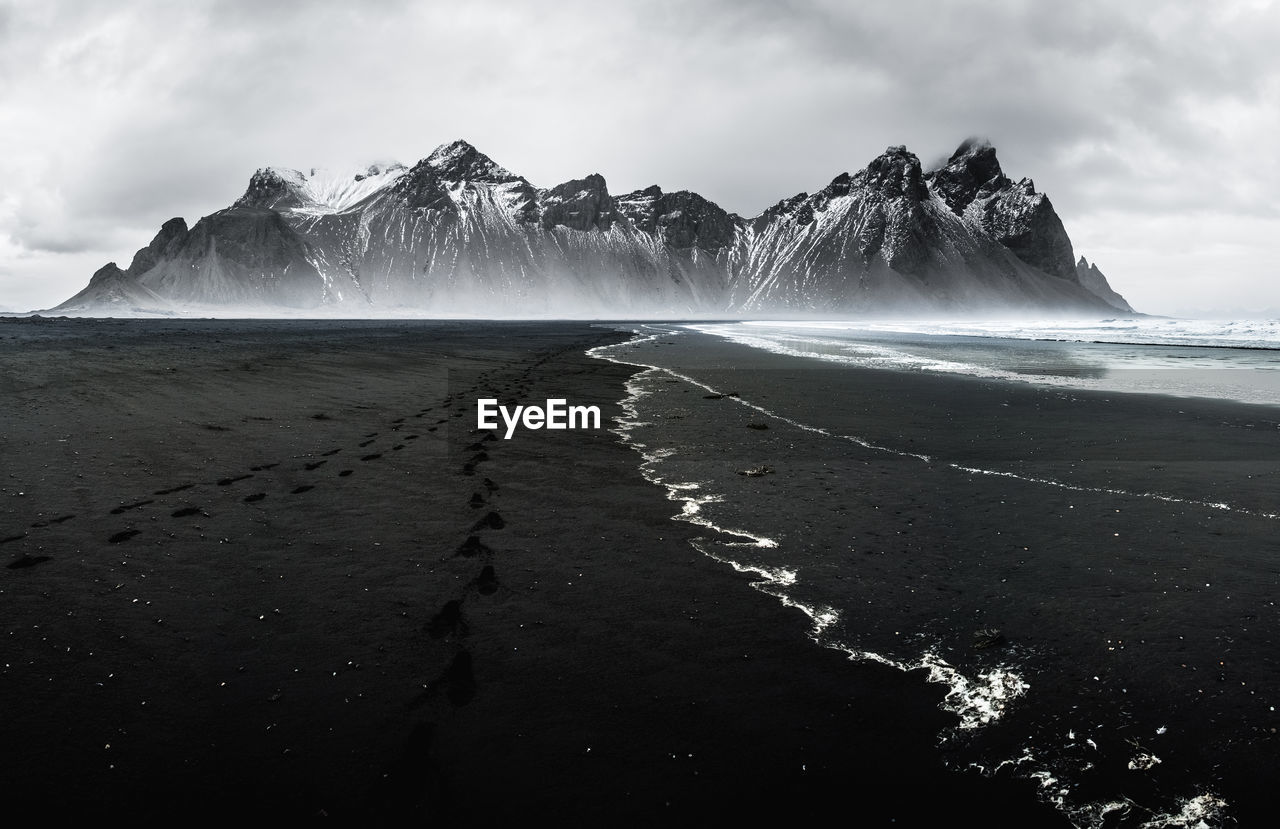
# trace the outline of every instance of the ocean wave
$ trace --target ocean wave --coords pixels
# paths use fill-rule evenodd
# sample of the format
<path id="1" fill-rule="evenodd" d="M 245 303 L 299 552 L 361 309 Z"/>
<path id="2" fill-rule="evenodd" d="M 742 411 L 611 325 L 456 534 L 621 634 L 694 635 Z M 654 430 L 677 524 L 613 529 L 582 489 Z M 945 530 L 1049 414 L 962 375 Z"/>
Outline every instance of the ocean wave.
<path id="1" fill-rule="evenodd" d="M 1280 320 L 1200 320 L 1149 317 L 1134 318 L 1067 320 L 1062 319 L 966 321 L 947 320 L 811 321 L 749 321 L 740 324 L 745 327 L 788 328 L 809 331 L 867 332 L 948 336 L 969 336 L 1026 340 L 1049 340 L 1088 343 L 1118 343 L 1144 345 L 1198 346 L 1280 350 Z"/>
<path id="2" fill-rule="evenodd" d="M 773 353 L 866 368 L 962 375 L 1073 390 L 1096 390 L 1123 393 L 1151 393 L 1275 405 L 1280 398 L 1280 363 L 1274 351 L 1280 348 L 1280 320 L 1242 324 L 1175 321 L 1144 321 L 1142 325 L 1108 327 L 1095 321 L 1073 327 L 1059 320 L 1041 324 L 1000 322 L 988 323 L 758 322 L 690 324 L 686 328 Z"/>

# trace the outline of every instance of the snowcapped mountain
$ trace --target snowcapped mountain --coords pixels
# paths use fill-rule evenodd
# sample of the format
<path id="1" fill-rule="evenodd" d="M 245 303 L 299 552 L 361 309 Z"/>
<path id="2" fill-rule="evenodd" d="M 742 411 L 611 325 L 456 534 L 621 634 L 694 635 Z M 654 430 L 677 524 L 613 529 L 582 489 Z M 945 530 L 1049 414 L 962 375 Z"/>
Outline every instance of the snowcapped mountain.
<path id="1" fill-rule="evenodd" d="M 182 219 L 170 220 L 124 271 L 111 262 L 96 273 L 86 288 L 53 311 L 77 313 L 265 311 L 295 309 L 352 314 L 454 314 L 478 316 L 652 316 L 912 312 L 977 312 L 993 309 L 1107 312 L 1130 309 L 1095 270 L 1077 273 L 1069 238 L 1047 198 L 1026 179 L 1015 184 L 1003 175 L 990 144 L 965 141 L 944 167 L 926 174 L 906 148 L 892 147 L 856 174 L 843 173 L 817 194 L 797 194 L 750 220 L 730 213 L 694 192 L 666 193 L 656 186 L 614 197 L 598 173 L 541 190 L 463 141 L 454 141 L 411 167 L 393 163 L 346 171 L 259 169 L 237 202 L 188 226 Z"/>

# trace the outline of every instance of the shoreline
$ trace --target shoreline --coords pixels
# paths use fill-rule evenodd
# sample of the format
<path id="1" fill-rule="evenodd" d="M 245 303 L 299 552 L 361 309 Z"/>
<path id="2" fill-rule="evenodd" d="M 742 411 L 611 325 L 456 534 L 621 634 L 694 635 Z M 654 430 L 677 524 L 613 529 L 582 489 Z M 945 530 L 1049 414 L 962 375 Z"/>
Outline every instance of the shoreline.
<path id="1" fill-rule="evenodd" d="M 646 385 L 639 435 L 668 486 L 697 479 L 702 520 L 777 540 L 778 548 L 728 550 L 728 557 L 764 573 L 782 562 L 799 577 L 774 587 L 784 600 L 836 610 L 823 624 L 827 644 L 914 662 L 911 647 L 901 651 L 896 630 L 917 632 L 969 676 L 991 665 L 969 649 L 967 630 L 1003 628 L 1007 651 L 1031 680 L 1031 692 L 1010 710 L 1008 723 L 977 735 L 983 766 L 1003 765 L 1029 750 L 1051 763 L 1028 768 L 1065 781 L 1068 808 L 1113 803 L 1120 797 L 1173 816 L 1187 799 L 1207 792 L 1226 795 L 1229 816 L 1248 824 L 1266 814 L 1266 789 L 1257 770 L 1269 766 L 1268 707 L 1279 685 L 1268 658 L 1270 555 L 1276 548 L 1273 512 L 1238 508 L 1266 506 L 1276 479 L 1275 407 L 1154 395 L 1074 393 L 1006 381 L 831 366 L 666 328 L 646 344 L 615 349 L 617 359 L 658 368 L 659 377 Z M 1149 775 L 1134 773 L 1125 737 L 1164 759 Z M 733 471 L 763 464 L 773 473 L 749 485 Z M 1203 497 L 1206 489 L 1230 493 L 1235 512 Z M 1217 667 L 1217 684 L 1198 686 L 1196 670 Z M 781 504 L 810 504 L 791 517 Z"/>

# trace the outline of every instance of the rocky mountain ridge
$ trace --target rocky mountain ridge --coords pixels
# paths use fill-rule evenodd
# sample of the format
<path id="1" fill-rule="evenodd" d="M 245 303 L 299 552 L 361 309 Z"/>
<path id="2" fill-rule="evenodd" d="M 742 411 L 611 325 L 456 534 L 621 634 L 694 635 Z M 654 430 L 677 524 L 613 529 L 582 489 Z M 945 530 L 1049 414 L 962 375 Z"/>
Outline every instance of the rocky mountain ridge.
<path id="1" fill-rule="evenodd" d="M 1105 277 L 1095 264 L 1089 263 L 1084 256 L 1081 256 L 1075 266 L 1078 280 L 1083 286 L 1119 310 L 1128 313 L 1136 313 L 1123 296 L 1113 290 Z"/>
<path id="2" fill-rule="evenodd" d="M 1099 313 L 1132 312 L 1096 268 L 1078 269 L 1067 233 L 1048 199 L 1028 178 L 1015 182 L 1003 174 L 990 143 L 966 140 L 941 168 L 927 172 L 905 147 L 891 147 L 855 174 L 840 173 L 822 190 L 785 199 L 747 220 L 690 191 L 665 192 L 658 186 L 612 195 L 598 172 L 543 189 L 506 169 L 465 141 L 451 141 L 414 165 L 381 164 L 342 174 L 267 168 L 256 171 L 240 199 L 189 227 L 182 219 L 170 220 L 124 271 L 112 262 L 96 272 L 85 289 L 53 310 L 64 313 L 192 312 L 205 313 L 263 312 L 496 316 L 562 316 L 827 315 L 882 313 L 976 313 L 989 310 Z"/>

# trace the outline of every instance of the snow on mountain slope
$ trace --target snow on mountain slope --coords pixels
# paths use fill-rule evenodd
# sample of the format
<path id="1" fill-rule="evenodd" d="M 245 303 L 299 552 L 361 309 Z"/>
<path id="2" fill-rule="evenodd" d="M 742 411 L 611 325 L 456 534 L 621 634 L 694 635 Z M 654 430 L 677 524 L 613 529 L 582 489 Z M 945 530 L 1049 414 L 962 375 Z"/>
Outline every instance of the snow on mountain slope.
<path id="1" fill-rule="evenodd" d="M 351 208 L 378 192 L 391 186 L 407 169 L 402 164 L 394 163 L 374 164 L 360 169 L 336 171 L 320 168 L 311 168 L 307 173 L 285 168 L 272 167 L 259 170 L 252 177 L 246 193 L 234 206 L 259 208 L 321 214 L 340 212 Z"/>
<path id="2" fill-rule="evenodd" d="M 191 230 L 169 223 L 126 271 L 110 271 L 56 310 L 90 313 L 106 303 L 105 284 L 117 295 L 181 307 L 325 309 L 341 313 L 432 313 L 489 316 L 590 316 L 939 311 L 965 312 L 987 307 L 1086 310 L 1113 310 L 1080 283 L 1074 266 L 1059 274 L 1063 244 L 1070 262 L 1070 243 L 1047 199 L 1024 180 L 1015 184 L 1003 176 L 989 146 L 966 141 L 943 169 L 925 175 L 915 155 L 893 146 L 856 175 L 842 174 L 815 195 L 800 193 L 748 221 L 689 191 L 666 193 L 656 186 L 614 197 L 599 173 L 541 190 L 463 141 L 453 141 L 412 166 L 381 164 L 355 171 L 260 169 L 233 206 L 201 219 Z"/>

